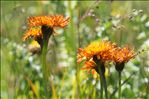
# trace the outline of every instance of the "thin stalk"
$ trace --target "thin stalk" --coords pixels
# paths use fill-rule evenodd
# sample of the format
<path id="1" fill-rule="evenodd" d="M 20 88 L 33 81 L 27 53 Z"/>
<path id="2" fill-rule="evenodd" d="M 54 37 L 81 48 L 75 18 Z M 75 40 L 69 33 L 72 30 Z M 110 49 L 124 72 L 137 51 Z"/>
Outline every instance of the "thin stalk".
<path id="1" fill-rule="evenodd" d="M 105 77 L 104 73 L 101 69 L 100 67 L 99 72 L 99 73 L 101 77 L 101 81 L 104 87 L 105 95 L 106 99 L 108 99 L 108 97 L 107 86 Z"/>
<path id="2" fill-rule="evenodd" d="M 101 90 L 100 99 L 103 99 L 103 84 L 101 80 L 100 79 Z"/>
<path id="3" fill-rule="evenodd" d="M 107 85 L 104 73 L 103 76 L 103 84 L 104 86 L 106 99 L 108 99 L 108 96 Z"/>
<path id="4" fill-rule="evenodd" d="M 46 64 L 46 58 L 47 48 L 47 44 L 45 43 L 43 44 L 42 55 L 41 60 L 42 64 L 42 68 L 43 72 L 42 70 L 43 74 L 44 86 L 46 96 L 48 95 L 48 91 L 47 88 L 48 84 L 47 86 L 48 82 L 48 73 L 47 69 L 48 71 Z"/>
<path id="5" fill-rule="evenodd" d="M 127 83 L 130 78 L 136 74 L 136 72 L 133 72 L 125 81 L 124 80 L 122 84 L 121 82 L 121 86 L 122 86 L 126 83 Z M 117 91 L 118 89 L 118 87 L 115 87 L 117 88 L 113 88 L 115 89 L 110 96 L 111 99 Z"/>
<path id="6" fill-rule="evenodd" d="M 49 27 L 45 25 L 44 24 L 41 28 L 43 36 L 43 38 L 37 39 L 41 47 L 42 55 L 41 59 L 42 65 L 43 78 L 44 82 L 44 86 L 46 98 L 48 98 L 49 93 L 48 95 L 49 92 L 48 91 L 49 86 L 48 85 L 49 82 L 48 79 L 50 72 L 49 74 L 50 71 L 47 66 L 46 63 L 46 58 L 48 43 L 49 39 L 53 32 L 53 28 Z"/>
<path id="7" fill-rule="evenodd" d="M 105 98 L 108 99 L 108 92 L 107 92 L 107 83 L 106 83 L 105 75 L 104 74 L 105 73 L 105 67 L 103 62 L 97 58 L 97 56 L 95 56 L 93 57 L 94 62 L 97 64 L 97 67 L 95 68 L 96 72 L 100 75 L 100 78 L 101 78 L 101 84 L 103 84 L 104 87 L 104 91 L 105 91 Z M 102 89 L 101 89 L 101 94 L 102 94 Z M 102 88 L 102 87 L 101 87 Z M 102 98 L 101 99 L 102 99 Z"/>
<path id="8" fill-rule="evenodd" d="M 119 72 L 119 88 L 118 95 L 118 99 L 121 99 L 121 72 L 119 70 L 118 74 Z"/>

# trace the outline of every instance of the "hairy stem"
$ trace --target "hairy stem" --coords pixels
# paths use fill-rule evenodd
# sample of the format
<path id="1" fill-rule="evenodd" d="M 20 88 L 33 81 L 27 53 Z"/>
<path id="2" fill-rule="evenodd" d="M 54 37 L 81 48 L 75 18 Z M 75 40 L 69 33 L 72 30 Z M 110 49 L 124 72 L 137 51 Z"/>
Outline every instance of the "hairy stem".
<path id="1" fill-rule="evenodd" d="M 43 36 L 42 40 L 41 38 L 41 41 L 37 41 L 40 42 L 40 43 L 42 54 L 41 60 L 42 64 L 42 70 L 43 74 L 44 84 L 45 94 L 48 99 L 48 94 L 49 96 L 48 92 L 49 94 L 48 90 L 49 86 L 48 84 L 49 80 L 48 79 L 50 72 L 50 71 L 46 64 L 46 58 L 48 43 L 49 39 L 53 32 L 53 28 L 43 25 L 41 28 Z"/>
<path id="2" fill-rule="evenodd" d="M 98 74 L 100 75 L 100 78 L 101 78 L 101 84 L 103 84 L 104 87 L 104 91 L 105 91 L 105 98 L 108 99 L 107 83 L 106 82 L 105 76 L 104 73 L 105 73 L 105 66 L 104 66 L 104 62 L 103 62 L 97 58 L 97 56 L 95 56 L 93 57 L 94 62 L 98 65 L 96 67 L 95 69 Z M 102 89 L 101 89 L 101 94 L 102 94 Z M 101 87 L 102 88 L 102 87 Z"/>
<path id="3" fill-rule="evenodd" d="M 103 99 L 103 84 L 101 80 L 100 79 L 101 90 L 100 99 Z"/>
<path id="4" fill-rule="evenodd" d="M 41 61 L 42 63 L 42 71 L 43 69 L 42 73 L 43 72 L 44 86 L 46 97 L 48 93 L 47 87 L 48 85 L 47 86 L 48 82 L 48 73 L 47 69 L 48 71 L 46 64 L 46 58 L 47 48 L 47 44 L 43 44 L 42 53 Z"/>
<path id="5" fill-rule="evenodd" d="M 119 88 L 118 95 L 118 99 L 121 99 L 121 72 L 117 72 L 119 73 Z"/>
<path id="6" fill-rule="evenodd" d="M 106 99 L 108 99 L 108 97 L 107 86 L 105 77 L 104 73 L 101 69 L 100 67 L 99 72 L 101 79 L 101 81 L 104 87 L 105 95 Z"/>

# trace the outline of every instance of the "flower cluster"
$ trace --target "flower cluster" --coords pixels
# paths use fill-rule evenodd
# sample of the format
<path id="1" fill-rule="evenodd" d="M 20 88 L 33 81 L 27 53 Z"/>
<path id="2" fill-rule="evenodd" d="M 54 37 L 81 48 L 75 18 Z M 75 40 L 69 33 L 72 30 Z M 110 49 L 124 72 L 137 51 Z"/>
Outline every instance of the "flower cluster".
<path id="1" fill-rule="evenodd" d="M 85 67 L 82 68 L 93 72 L 92 73 L 93 75 L 96 70 L 97 66 L 97 65 L 95 61 L 93 60 L 94 56 L 96 56 L 98 60 L 104 63 L 107 61 L 112 61 L 116 63 L 117 64 L 119 64 L 128 62 L 131 58 L 135 57 L 135 55 L 134 51 L 129 48 L 130 47 L 125 47 L 121 48 L 116 45 L 116 44 L 109 41 L 100 41 L 102 42 L 96 41 L 97 42 L 93 42 L 87 46 L 87 47 L 83 49 L 84 48 L 80 48 L 78 49 L 77 62 L 79 63 L 84 60 L 85 60 Z M 115 65 L 117 66 L 119 65 Z"/>
<path id="2" fill-rule="evenodd" d="M 61 15 L 55 15 L 51 16 L 41 16 L 29 17 L 28 20 L 29 30 L 23 35 L 23 39 L 24 41 L 31 37 L 32 37 L 36 40 L 38 38 L 42 38 L 43 36 L 42 30 L 40 26 L 46 26 L 50 28 L 51 28 L 53 34 L 54 32 L 55 34 L 54 29 L 56 27 L 58 27 L 63 28 L 68 25 L 69 21 L 69 18 L 66 18 L 66 19 Z"/>

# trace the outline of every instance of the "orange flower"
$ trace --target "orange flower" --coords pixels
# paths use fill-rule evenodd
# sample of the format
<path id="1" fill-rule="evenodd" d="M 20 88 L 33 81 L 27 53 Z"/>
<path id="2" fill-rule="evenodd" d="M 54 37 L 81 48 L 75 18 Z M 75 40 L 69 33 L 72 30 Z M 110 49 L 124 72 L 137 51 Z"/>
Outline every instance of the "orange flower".
<path id="1" fill-rule="evenodd" d="M 113 57 L 113 54 L 117 47 L 116 44 L 112 43 L 108 41 L 100 41 L 102 42 L 96 41 L 97 42 L 93 42 L 85 48 L 84 49 L 80 48 L 78 49 L 77 62 L 80 63 L 83 59 L 87 59 L 85 61 L 85 67 L 82 68 L 93 72 L 91 73 L 94 74 L 97 68 L 98 68 L 96 64 L 93 59 L 94 56 L 98 56 L 96 57 L 101 61 L 105 62 L 106 61 L 112 61 Z"/>
<path id="2" fill-rule="evenodd" d="M 115 51 L 117 47 L 115 43 L 111 43 L 110 41 L 103 41 L 99 42 L 95 41 L 97 42 L 93 42 L 85 48 L 84 49 L 80 48 L 78 50 L 78 57 L 77 55 L 78 59 L 78 62 L 80 62 L 84 57 L 88 60 L 92 58 L 94 57 L 92 56 L 96 55 L 98 58 L 99 59 L 103 61 L 112 60 L 113 56 L 111 54 Z"/>
<path id="3" fill-rule="evenodd" d="M 69 21 L 69 18 L 66 18 L 66 19 L 61 15 L 57 15 L 53 16 L 42 16 L 30 17 L 28 20 L 29 26 L 31 27 L 36 26 L 40 26 L 45 25 L 51 27 L 61 27 L 62 28 L 68 25 Z"/>
<path id="4" fill-rule="evenodd" d="M 45 26 L 51 28 L 48 30 L 52 30 L 48 32 L 51 32 L 49 33 L 50 35 L 55 33 L 54 29 L 55 27 L 59 27 L 63 28 L 68 25 L 69 21 L 69 18 L 66 18 L 66 19 L 61 15 L 57 15 L 53 16 L 40 16 L 32 17 L 28 18 L 28 24 L 30 28 L 23 36 L 23 40 L 27 40 L 29 37 L 33 37 L 35 39 L 39 37 L 41 38 L 43 37 L 43 33 L 41 32 L 43 32 L 41 28 L 43 27 L 34 28 L 34 27 L 41 26 Z M 46 34 L 44 35 L 49 35 L 47 34 Z"/>
<path id="5" fill-rule="evenodd" d="M 96 68 L 98 68 L 96 64 L 100 65 L 104 65 L 102 66 L 104 72 L 105 65 L 103 64 L 107 61 L 112 61 L 116 63 L 116 70 L 121 71 L 123 70 L 124 66 L 125 63 L 128 62 L 128 61 L 136 56 L 135 52 L 132 50 L 127 46 L 122 48 L 118 47 L 117 46 L 115 43 L 111 43 L 110 41 L 103 41 L 99 42 L 94 42 L 89 45 L 85 48 L 84 49 L 80 48 L 78 50 L 77 61 L 79 64 L 82 60 L 86 59 L 85 61 L 85 65 L 84 69 L 92 70 L 94 71 L 98 69 Z"/>
<path id="6" fill-rule="evenodd" d="M 42 37 L 42 33 L 40 28 L 30 28 L 23 36 L 23 41 L 27 40 L 28 38 L 33 37 L 35 39 L 39 38 L 37 37 Z"/>
<path id="7" fill-rule="evenodd" d="M 118 72 L 121 72 L 122 71 L 124 67 L 126 62 L 128 62 L 128 61 L 136 56 L 135 52 L 132 50 L 127 46 L 126 47 L 120 48 L 119 48 L 115 51 L 113 57 L 114 55 L 113 60 L 116 64 L 115 67 Z"/>
<path id="8" fill-rule="evenodd" d="M 135 55 L 136 55 L 134 51 L 127 46 L 126 46 L 122 48 L 117 48 L 119 49 L 115 50 L 114 56 L 113 54 L 114 57 L 113 58 L 116 63 L 123 63 L 127 62 L 131 59 L 135 57 Z"/>

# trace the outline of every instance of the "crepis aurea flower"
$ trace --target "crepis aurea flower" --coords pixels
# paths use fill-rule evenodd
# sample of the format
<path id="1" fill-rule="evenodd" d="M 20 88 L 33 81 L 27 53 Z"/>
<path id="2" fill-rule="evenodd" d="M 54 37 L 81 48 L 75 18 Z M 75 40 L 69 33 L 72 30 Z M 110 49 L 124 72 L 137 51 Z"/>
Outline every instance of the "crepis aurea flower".
<path id="1" fill-rule="evenodd" d="M 99 59 L 103 61 L 108 61 L 112 60 L 113 56 L 112 58 L 112 55 L 109 55 L 113 52 L 114 52 L 117 47 L 117 46 L 116 44 L 109 41 L 104 40 L 102 41 L 97 41 L 93 42 L 83 49 L 84 48 L 79 48 L 78 51 L 78 57 L 77 55 L 78 59 L 78 63 L 80 60 L 81 62 L 83 58 L 87 58 L 85 59 L 90 60 L 92 58 L 94 57 L 92 56 L 96 55 L 98 58 Z"/>
<path id="2" fill-rule="evenodd" d="M 132 49 L 128 46 L 126 46 L 122 48 L 116 48 L 118 49 L 114 51 L 116 52 L 112 53 L 114 54 L 113 57 L 114 55 L 113 60 L 116 64 L 115 66 L 116 70 L 121 72 L 123 70 L 124 66 L 125 63 L 128 62 L 128 61 L 136 56 L 136 54 L 133 49 Z"/>
<path id="3" fill-rule="evenodd" d="M 56 27 L 63 28 L 68 25 L 69 21 L 69 16 L 68 18 L 64 18 L 64 16 L 60 15 L 54 15 L 52 16 L 41 16 L 29 17 L 28 20 L 29 29 L 28 30 L 23 36 L 23 39 L 24 41 L 31 37 L 32 37 L 40 44 L 41 48 L 43 44 L 43 39 L 46 39 L 46 42 L 50 36 L 50 35 L 55 34 L 54 28 Z"/>
<path id="4" fill-rule="evenodd" d="M 36 41 L 38 38 L 42 38 L 42 32 L 40 28 L 30 28 L 24 35 L 23 37 L 23 41 L 27 40 L 29 37 L 33 37 Z"/>
<path id="5" fill-rule="evenodd" d="M 94 56 L 96 56 L 98 60 L 102 61 L 103 63 L 107 61 L 112 61 L 113 57 L 112 53 L 116 50 L 117 46 L 116 44 L 109 41 L 104 40 L 102 41 L 97 41 L 93 42 L 83 49 L 84 48 L 80 48 L 78 49 L 77 62 L 79 63 L 85 59 L 85 67 L 82 69 L 86 69 L 91 71 L 93 75 L 94 74 L 95 74 L 96 71 L 97 73 L 97 69 L 98 67 L 95 61 L 94 60 Z"/>
<path id="6" fill-rule="evenodd" d="M 29 17 L 28 22 L 30 27 L 37 26 L 45 25 L 51 27 L 59 27 L 64 28 L 67 24 L 68 26 L 69 18 L 66 18 L 66 19 L 61 15 L 56 15 L 54 16 L 41 16 L 33 17 Z"/>

